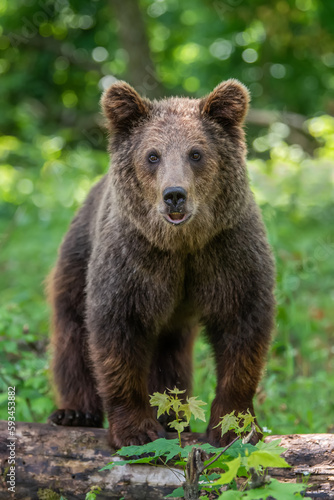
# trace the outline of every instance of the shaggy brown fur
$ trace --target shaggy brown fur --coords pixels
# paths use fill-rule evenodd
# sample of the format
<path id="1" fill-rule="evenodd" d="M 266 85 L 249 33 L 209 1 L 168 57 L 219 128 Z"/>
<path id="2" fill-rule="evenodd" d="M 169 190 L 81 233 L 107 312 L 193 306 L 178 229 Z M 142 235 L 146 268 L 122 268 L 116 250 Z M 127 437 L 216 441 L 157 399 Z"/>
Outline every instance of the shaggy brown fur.
<path id="1" fill-rule="evenodd" d="M 213 347 L 217 370 L 217 389 L 207 433 L 210 443 L 224 445 L 232 436 L 221 437 L 215 426 L 226 412 L 253 410 L 252 400 L 260 378 L 269 344 L 274 312 L 273 288 L 274 268 L 261 217 L 250 190 L 245 165 L 246 151 L 242 126 L 248 104 L 248 92 L 238 81 L 228 80 L 203 99 L 172 98 L 154 102 L 142 98 L 125 82 L 115 83 L 103 96 L 102 104 L 111 132 L 110 147 L 112 161 L 109 172 L 92 190 L 86 202 L 75 218 L 63 243 L 50 285 L 50 295 L 54 313 L 54 374 L 60 397 L 60 408 L 50 418 L 59 425 L 102 425 L 103 410 L 108 416 L 110 442 L 114 447 L 147 442 L 165 434 L 149 405 L 148 394 L 176 386 L 191 392 L 192 348 L 198 325 L 205 325 L 208 339 Z"/>

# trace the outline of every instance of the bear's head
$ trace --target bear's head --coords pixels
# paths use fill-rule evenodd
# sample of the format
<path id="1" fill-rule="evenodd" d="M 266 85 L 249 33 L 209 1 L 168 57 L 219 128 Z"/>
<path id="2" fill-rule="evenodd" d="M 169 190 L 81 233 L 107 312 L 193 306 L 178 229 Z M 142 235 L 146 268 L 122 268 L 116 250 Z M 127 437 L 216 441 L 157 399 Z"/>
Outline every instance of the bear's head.
<path id="1" fill-rule="evenodd" d="M 153 101 L 140 97 L 134 89 L 124 82 L 116 82 L 102 96 L 102 106 L 111 133 L 110 146 L 112 162 L 109 174 L 109 190 L 121 217 L 130 221 L 153 244 L 164 250 L 190 252 L 202 247 L 219 232 L 235 226 L 245 214 L 251 199 L 245 164 L 246 149 L 242 126 L 248 108 L 249 96 L 247 89 L 238 81 L 231 79 L 220 84 L 207 96 L 201 99 L 179 98 L 167 98 L 160 101 Z"/>

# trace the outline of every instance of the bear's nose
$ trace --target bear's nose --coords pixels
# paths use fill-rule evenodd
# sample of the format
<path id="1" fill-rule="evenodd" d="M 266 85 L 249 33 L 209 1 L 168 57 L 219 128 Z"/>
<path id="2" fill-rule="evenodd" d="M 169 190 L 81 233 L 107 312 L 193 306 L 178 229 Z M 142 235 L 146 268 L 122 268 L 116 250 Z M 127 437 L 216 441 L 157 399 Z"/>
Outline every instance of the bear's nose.
<path id="1" fill-rule="evenodd" d="M 168 187 L 170 188 L 166 188 L 163 192 L 163 199 L 166 204 L 169 208 L 171 212 L 174 211 L 180 211 L 183 207 L 186 201 L 187 195 L 187 193 L 185 189 L 181 187 Z"/>

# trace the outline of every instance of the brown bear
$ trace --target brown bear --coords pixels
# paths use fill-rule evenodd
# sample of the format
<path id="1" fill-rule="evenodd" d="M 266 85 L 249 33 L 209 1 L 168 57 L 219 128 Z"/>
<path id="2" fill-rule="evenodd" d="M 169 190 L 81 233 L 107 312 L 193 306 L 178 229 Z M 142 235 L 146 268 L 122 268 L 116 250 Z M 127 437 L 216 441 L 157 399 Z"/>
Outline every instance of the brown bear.
<path id="1" fill-rule="evenodd" d="M 110 150 L 112 157 L 110 170 L 91 191 L 85 203 L 74 219 L 60 249 L 58 261 L 50 281 L 50 294 L 53 310 L 54 379 L 59 391 L 60 408 L 49 419 L 59 425 L 102 426 L 104 411 L 109 421 L 109 440 L 113 447 L 145 443 L 164 435 L 164 429 L 149 404 L 149 394 L 176 386 L 189 394 L 191 390 L 193 344 L 200 325 L 204 326 L 215 357 L 217 380 L 216 396 L 212 405 L 207 437 L 213 445 L 225 445 L 233 436 L 227 435 L 222 438 L 216 426 L 222 416 L 234 410 L 254 412 L 252 400 L 261 375 L 270 339 L 274 313 L 274 265 L 261 217 L 249 186 L 245 162 L 246 148 L 242 127 L 248 106 L 248 90 L 238 81 L 231 79 L 220 84 L 203 99 L 171 98 L 150 102 L 124 82 L 116 82 L 103 94 L 102 105 L 110 130 Z"/>

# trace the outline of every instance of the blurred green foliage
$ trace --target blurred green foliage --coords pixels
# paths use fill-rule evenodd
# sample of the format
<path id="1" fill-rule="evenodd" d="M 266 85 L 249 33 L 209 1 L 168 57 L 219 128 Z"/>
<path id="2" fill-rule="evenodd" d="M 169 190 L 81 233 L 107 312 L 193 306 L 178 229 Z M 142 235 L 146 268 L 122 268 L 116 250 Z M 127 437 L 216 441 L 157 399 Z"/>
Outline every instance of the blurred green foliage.
<path id="1" fill-rule="evenodd" d="M 334 339 L 334 228 L 334 118 L 334 44 L 331 32 L 334 19 L 334 4 L 329 0 L 276 0 L 272 2 L 247 0 L 212 1 L 208 0 L 142 0 L 140 4 L 152 60 L 143 62 L 148 78 L 137 82 L 131 67 L 131 58 L 119 41 L 119 23 L 112 2 L 67 0 L 40 2 L 32 0 L 3 0 L 0 5 L 0 97 L 2 103 L 0 117 L 0 276 L 1 281 L 0 326 L 0 418 L 7 418 L 7 385 L 15 385 L 17 389 L 17 416 L 19 420 L 44 421 L 53 408 L 47 351 L 49 324 L 49 313 L 43 290 L 43 283 L 55 260 L 58 246 L 75 210 L 79 207 L 93 183 L 107 170 L 109 162 L 99 109 L 100 92 L 116 78 L 127 79 L 149 97 L 164 94 L 203 95 L 225 78 L 236 77 L 250 87 L 255 109 L 298 113 L 298 126 L 291 125 L 284 115 L 256 126 L 250 121 L 247 132 L 249 143 L 249 172 L 254 191 L 261 206 L 277 262 L 277 327 L 266 372 L 257 399 L 257 407 L 261 423 L 276 433 L 333 431 Z M 215 379 L 209 348 L 200 337 L 196 347 L 195 395 L 208 402 L 213 399 Z"/>

